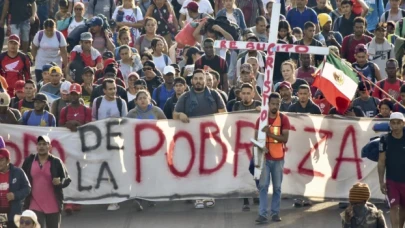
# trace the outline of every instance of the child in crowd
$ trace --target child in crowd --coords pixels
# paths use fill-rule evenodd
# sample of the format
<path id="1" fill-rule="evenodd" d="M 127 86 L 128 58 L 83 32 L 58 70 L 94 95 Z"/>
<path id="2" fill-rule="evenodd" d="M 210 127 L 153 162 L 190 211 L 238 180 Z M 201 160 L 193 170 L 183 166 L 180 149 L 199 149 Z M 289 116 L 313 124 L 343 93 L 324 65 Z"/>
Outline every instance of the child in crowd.
<path id="1" fill-rule="evenodd" d="M 303 37 L 303 31 L 300 29 L 302 28 L 296 27 L 294 28 L 293 29 L 293 37 L 294 35 L 297 40 L 298 41 L 302 39 Z"/>
<path id="2" fill-rule="evenodd" d="M 72 13 L 68 12 L 68 1 L 66 0 L 59 0 L 59 10 L 60 11 L 56 12 L 55 17 L 56 21 L 61 20 L 63 20 L 71 16 L 71 14 Z"/>

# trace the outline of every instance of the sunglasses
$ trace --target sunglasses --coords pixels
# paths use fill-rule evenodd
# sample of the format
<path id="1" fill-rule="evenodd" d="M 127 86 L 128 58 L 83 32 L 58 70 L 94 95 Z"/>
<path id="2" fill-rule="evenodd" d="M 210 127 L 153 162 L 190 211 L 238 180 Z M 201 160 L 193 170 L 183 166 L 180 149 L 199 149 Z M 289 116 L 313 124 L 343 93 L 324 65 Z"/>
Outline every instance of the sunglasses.
<path id="1" fill-rule="evenodd" d="M 28 226 L 34 223 L 32 222 L 34 221 L 27 219 L 29 220 L 21 219 L 20 220 L 20 224 L 24 224 L 24 225 Z"/>
<path id="2" fill-rule="evenodd" d="M 144 66 L 143 71 L 148 71 L 153 69 L 149 67 L 145 67 Z"/>

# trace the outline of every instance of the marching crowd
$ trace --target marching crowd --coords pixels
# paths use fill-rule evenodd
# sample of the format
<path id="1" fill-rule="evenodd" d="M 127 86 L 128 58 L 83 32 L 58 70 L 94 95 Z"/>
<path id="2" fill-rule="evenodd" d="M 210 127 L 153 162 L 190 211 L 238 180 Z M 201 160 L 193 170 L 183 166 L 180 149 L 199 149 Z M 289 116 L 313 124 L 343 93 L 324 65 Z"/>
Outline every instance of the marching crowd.
<path id="1" fill-rule="evenodd" d="M 174 119 L 188 124 L 190 118 L 218 113 L 248 110 L 260 110 L 267 51 L 218 49 L 213 46 L 216 40 L 267 42 L 274 0 L 31 0 L 0 0 L 0 43 L 2 47 L 7 35 L 7 50 L 0 54 L 0 123 L 34 126 L 65 127 L 72 131 L 89 122 L 110 118 L 161 119 Z M 287 112 L 379 118 L 389 118 L 392 132 L 381 142 L 379 168 L 381 190 L 390 200 L 392 225 L 396 228 L 402 227 L 405 222 L 405 163 L 402 126 L 405 109 L 404 61 L 405 39 L 405 4 L 398 0 L 281 0 L 280 20 L 278 24 L 278 43 L 329 47 L 334 54 L 349 62 L 359 78 L 358 91 L 348 110 L 341 114 L 327 101 L 320 90 L 313 86 L 314 73 L 325 56 L 305 54 L 276 53 L 273 78 L 274 89 L 269 98 L 269 127 L 260 130 L 266 132 L 266 162 L 262 180 L 257 182 L 259 193 L 259 216 L 256 223 L 267 223 L 269 215 L 272 221 L 280 221 L 280 204 L 285 144 L 288 140 L 289 119 L 280 112 Z M 68 214 L 80 209 L 80 205 L 63 204 L 63 188 L 69 185 L 70 179 L 61 160 L 48 153 L 51 149 L 50 138 L 41 135 L 38 139 L 37 153 L 25 159 L 22 170 L 10 164 L 10 152 L 5 148 L 0 149 L 0 187 L 0 208 L 0 213 L 8 213 L 9 227 L 14 227 L 14 215 L 23 214 L 17 217 L 17 227 L 60 227 L 62 207 Z M 342 216 L 343 227 L 385 227 L 384 218 L 376 208 L 368 203 L 370 192 L 366 184 L 355 184 L 350 193 L 351 205 Z M 215 199 L 195 201 L 195 208 L 214 207 Z M 271 176 L 273 194 L 270 214 L 267 207 L 267 196 Z M 119 210 L 119 204 L 110 204 L 107 210 Z M 250 210 L 248 199 L 244 199 L 243 210 Z M 399 145 L 397 150 L 387 144 Z M 366 226 L 371 223 L 377 226 Z"/>

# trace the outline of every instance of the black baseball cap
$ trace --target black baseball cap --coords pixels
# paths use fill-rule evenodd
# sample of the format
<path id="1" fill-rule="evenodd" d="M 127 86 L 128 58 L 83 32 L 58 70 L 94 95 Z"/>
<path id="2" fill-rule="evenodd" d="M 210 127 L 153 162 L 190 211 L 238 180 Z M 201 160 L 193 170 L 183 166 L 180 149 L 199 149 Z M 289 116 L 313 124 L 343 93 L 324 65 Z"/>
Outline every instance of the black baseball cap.
<path id="1" fill-rule="evenodd" d="M 367 81 L 360 81 L 358 84 L 358 90 L 361 91 L 369 91 L 371 90 L 371 86 L 369 82 Z"/>
<path id="2" fill-rule="evenodd" d="M 33 100 L 35 101 L 36 100 L 40 101 L 47 102 L 48 100 L 46 95 L 42 93 L 37 93 Z"/>
<path id="3" fill-rule="evenodd" d="M 103 53 L 102 58 L 105 59 L 114 58 L 114 56 L 112 52 L 111 51 L 107 51 Z"/>
<path id="4" fill-rule="evenodd" d="M 83 74 L 90 73 L 92 73 L 93 76 L 95 73 L 93 68 L 88 66 L 83 69 Z"/>

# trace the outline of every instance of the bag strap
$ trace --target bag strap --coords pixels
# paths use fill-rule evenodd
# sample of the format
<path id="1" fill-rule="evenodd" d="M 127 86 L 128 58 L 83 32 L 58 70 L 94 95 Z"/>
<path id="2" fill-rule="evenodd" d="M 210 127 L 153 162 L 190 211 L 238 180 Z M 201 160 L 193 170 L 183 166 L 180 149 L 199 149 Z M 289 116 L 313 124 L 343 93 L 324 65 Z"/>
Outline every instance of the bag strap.
<path id="1" fill-rule="evenodd" d="M 98 120 L 99 109 L 102 101 L 102 95 L 100 98 L 99 96 L 96 100 L 96 120 Z"/>
<path id="2" fill-rule="evenodd" d="M 27 125 L 28 121 L 29 120 L 31 115 L 33 111 L 31 110 L 30 109 L 27 113 L 27 115 L 25 119 L 23 117 L 23 124 L 26 125 Z"/>
<path id="3" fill-rule="evenodd" d="M 21 109 L 23 104 L 24 99 L 21 99 L 18 103 L 18 109 L 21 113 Z"/>
<path id="4" fill-rule="evenodd" d="M 122 116 L 122 101 L 120 97 L 116 97 L 117 108 L 118 108 L 120 115 L 121 118 Z"/>

